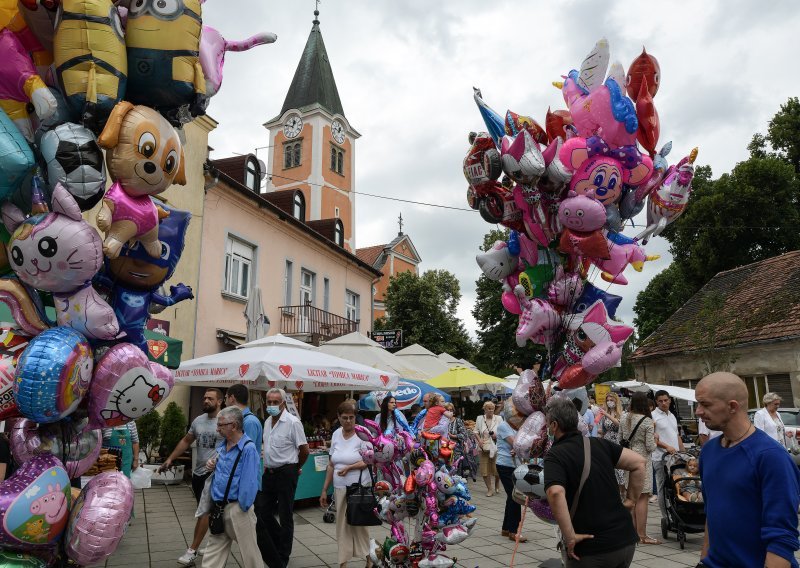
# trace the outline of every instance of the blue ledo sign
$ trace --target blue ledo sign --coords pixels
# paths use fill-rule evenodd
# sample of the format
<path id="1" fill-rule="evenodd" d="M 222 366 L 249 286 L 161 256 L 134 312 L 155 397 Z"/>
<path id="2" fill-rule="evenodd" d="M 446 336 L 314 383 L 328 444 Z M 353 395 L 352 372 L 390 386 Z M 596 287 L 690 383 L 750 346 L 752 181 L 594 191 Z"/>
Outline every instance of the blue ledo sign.
<path id="1" fill-rule="evenodd" d="M 418 402 L 422 394 L 422 390 L 420 387 L 404 381 L 400 381 L 397 388 L 393 393 L 395 397 L 398 409 L 404 410 Z"/>

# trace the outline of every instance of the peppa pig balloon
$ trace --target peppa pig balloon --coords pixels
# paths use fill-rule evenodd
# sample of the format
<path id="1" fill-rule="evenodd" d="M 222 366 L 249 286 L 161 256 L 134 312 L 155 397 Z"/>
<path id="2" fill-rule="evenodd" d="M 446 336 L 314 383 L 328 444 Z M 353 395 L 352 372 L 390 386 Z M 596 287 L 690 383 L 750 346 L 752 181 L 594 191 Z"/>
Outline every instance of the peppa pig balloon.
<path id="1" fill-rule="evenodd" d="M 16 367 L 13 391 L 20 413 L 25 417 L 40 423 L 49 423 L 56 422 L 72 413 L 77 407 L 89 389 L 93 368 L 92 350 L 85 337 L 71 328 L 62 326 L 46 330 L 32 339 L 20 357 Z"/>
<path id="2" fill-rule="evenodd" d="M 36 422 L 26 419 L 10 421 L 10 434 L 9 439 L 12 453 L 17 463 L 25 463 L 40 454 L 51 454 L 61 461 L 71 480 L 78 477 L 90 469 L 97 460 L 102 446 L 102 436 L 100 430 L 86 430 L 87 422 L 86 418 L 80 422 L 64 421 L 39 426 Z"/>
<path id="3" fill-rule="evenodd" d="M 24 550 L 44 549 L 52 547 L 60 537 L 67 523 L 71 496 L 70 480 L 60 461 L 51 454 L 36 456 L 24 464 L 7 480 L 0 484 L 0 547 L 5 549 Z"/>
<path id="4" fill-rule="evenodd" d="M 114 471 L 102 473 L 92 478 L 82 491 L 72 508 L 69 519 L 69 523 L 65 537 L 65 547 L 68 556 L 81 566 L 96 565 L 114 553 L 125 532 L 134 505 L 134 493 L 132 483 L 120 472 Z"/>
<path id="5" fill-rule="evenodd" d="M 147 414 L 165 399 L 175 383 L 171 371 L 160 365 L 150 361 L 138 347 L 129 343 L 120 343 L 110 348 L 97 363 L 89 394 L 89 419 L 91 428 L 114 427 L 131 421 Z"/>

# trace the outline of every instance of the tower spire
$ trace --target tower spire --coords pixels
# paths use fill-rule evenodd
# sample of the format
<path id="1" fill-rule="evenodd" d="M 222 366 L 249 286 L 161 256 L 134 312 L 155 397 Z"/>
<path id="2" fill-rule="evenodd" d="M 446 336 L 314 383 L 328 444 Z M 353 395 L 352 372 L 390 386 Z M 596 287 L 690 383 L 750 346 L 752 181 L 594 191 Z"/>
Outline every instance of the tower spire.
<path id="1" fill-rule="evenodd" d="M 314 13 L 315 18 L 312 23 L 318 26 L 320 23 L 318 19 L 319 15 L 319 5 L 321 0 L 316 0 L 316 5 Z"/>
<path id="2" fill-rule="evenodd" d="M 399 215 L 398 220 L 399 229 L 398 236 L 403 236 L 403 222 L 402 211 Z"/>

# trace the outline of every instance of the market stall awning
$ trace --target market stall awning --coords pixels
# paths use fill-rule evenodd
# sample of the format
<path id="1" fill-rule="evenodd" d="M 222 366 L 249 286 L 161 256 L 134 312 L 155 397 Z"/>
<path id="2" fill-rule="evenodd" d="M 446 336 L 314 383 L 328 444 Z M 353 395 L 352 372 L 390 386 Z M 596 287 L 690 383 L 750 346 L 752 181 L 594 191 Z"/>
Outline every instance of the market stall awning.
<path id="1" fill-rule="evenodd" d="M 432 378 L 448 370 L 450 367 L 435 354 L 417 343 L 394 353 L 395 356 L 400 357 L 405 361 L 409 361 L 410 364 L 427 374 L 428 379 Z"/>
<path id="2" fill-rule="evenodd" d="M 452 400 L 451 396 L 445 392 L 431 386 L 424 382 L 400 380 L 397 387 L 392 391 L 374 391 L 359 399 L 358 404 L 359 410 L 374 411 L 379 411 L 381 402 L 386 395 L 391 394 L 395 397 L 398 409 L 403 410 L 409 409 L 414 404 L 421 404 L 422 398 L 426 393 L 437 393 L 442 395 L 448 403 Z"/>
<path id="3" fill-rule="evenodd" d="M 481 387 L 485 384 L 488 391 L 493 387 L 503 386 L 503 380 L 474 370 L 463 367 L 455 367 L 427 381 L 428 385 L 444 390 L 463 389 L 467 389 L 471 387 Z"/>
<path id="4" fill-rule="evenodd" d="M 241 346 L 235 350 L 210 355 L 183 362 L 175 372 L 176 380 L 179 384 L 198 386 L 226 385 L 240 383 L 257 390 L 267 390 L 275 386 L 291 390 L 313 392 L 393 390 L 397 386 L 399 378 L 397 374 L 387 371 L 383 371 L 320 352 L 312 347 L 282 336 L 271 336 Z"/>
<path id="5" fill-rule="evenodd" d="M 159 363 L 171 369 L 177 369 L 181 363 L 182 349 L 183 346 L 182 341 L 163 334 L 145 329 L 144 334 L 147 343 L 149 360 Z"/>
<path id="6" fill-rule="evenodd" d="M 396 356 L 389 352 L 381 345 L 359 332 L 353 332 L 334 339 L 325 343 L 318 348 L 320 352 L 339 357 L 378 369 L 394 372 L 404 379 L 417 380 L 424 380 L 430 378 L 428 374 L 417 368 L 408 360 Z"/>
<path id="7" fill-rule="evenodd" d="M 694 389 L 682 387 L 652 383 L 647 383 L 639 381 L 623 381 L 619 382 L 611 382 L 612 388 L 623 388 L 631 390 L 653 390 L 651 391 L 665 390 L 672 397 L 694 402 L 696 402 L 695 393 Z"/>

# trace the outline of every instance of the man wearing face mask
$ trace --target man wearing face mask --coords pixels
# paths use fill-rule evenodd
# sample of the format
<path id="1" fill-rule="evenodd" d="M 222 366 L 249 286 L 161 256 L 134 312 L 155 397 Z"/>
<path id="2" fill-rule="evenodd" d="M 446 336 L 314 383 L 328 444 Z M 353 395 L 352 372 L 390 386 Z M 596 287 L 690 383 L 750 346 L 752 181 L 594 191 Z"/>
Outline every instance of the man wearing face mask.
<path id="1" fill-rule="evenodd" d="M 272 551 L 276 551 L 284 567 L 288 564 L 292 549 L 294 525 L 293 520 L 294 498 L 301 469 L 309 454 L 308 446 L 302 425 L 299 419 L 286 410 L 285 393 L 282 389 L 272 388 L 267 392 L 266 409 L 269 416 L 264 423 L 262 449 L 265 468 L 262 480 L 261 504 L 257 513 L 259 525 L 258 535 L 259 545 L 264 562 L 273 563 Z"/>

